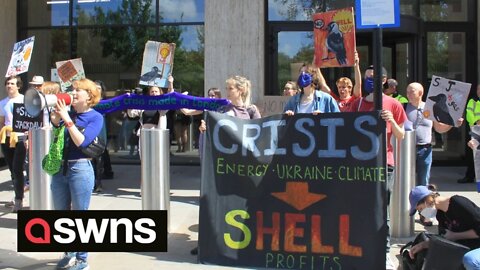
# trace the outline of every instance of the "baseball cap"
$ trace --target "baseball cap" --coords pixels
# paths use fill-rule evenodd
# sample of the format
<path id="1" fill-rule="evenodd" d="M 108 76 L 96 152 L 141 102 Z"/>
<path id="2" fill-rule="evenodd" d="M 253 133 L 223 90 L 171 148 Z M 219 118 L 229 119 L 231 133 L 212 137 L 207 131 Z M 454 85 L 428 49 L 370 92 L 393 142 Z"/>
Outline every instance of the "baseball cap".
<path id="1" fill-rule="evenodd" d="M 33 76 L 31 83 L 30 81 L 29 84 L 34 85 L 42 85 L 44 82 L 44 78 L 41 76 Z"/>
<path id="2" fill-rule="evenodd" d="M 382 75 L 383 77 L 387 77 L 388 74 L 386 68 L 384 67 L 382 67 Z M 373 67 L 375 66 L 371 65 L 366 69 L 372 69 L 372 70 L 375 68 Z"/>
<path id="3" fill-rule="evenodd" d="M 411 217 L 412 216 L 414 215 L 416 211 L 416 207 L 419 202 L 427 196 L 432 194 L 432 193 L 431 189 L 430 191 L 427 186 L 417 186 L 411 190 L 409 195 L 410 209 L 409 213 Z"/>

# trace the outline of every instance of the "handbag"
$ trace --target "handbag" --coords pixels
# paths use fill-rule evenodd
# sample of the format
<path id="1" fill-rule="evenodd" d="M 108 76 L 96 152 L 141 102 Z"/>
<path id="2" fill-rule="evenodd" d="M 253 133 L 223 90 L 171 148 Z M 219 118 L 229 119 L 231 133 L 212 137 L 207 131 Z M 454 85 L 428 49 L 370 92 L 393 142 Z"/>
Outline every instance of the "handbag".
<path id="1" fill-rule="evenodd" d="M 88 146 L 84 147 L 79 147 L 82 152 L 82 153 L 91 158 L 97 158 L 102 155 L 106 148 L 106 140 L 102 139 L 100 136 L 96 136 L 94 139 Z M 77 126 L 77 127 L 81 133 L 83 133 L 85 129 Z"/>
<path id="2" fill-rule="evenodd" d="M 414 258 L 412 259 L 409 254 L 409 250 L 414 246 L 420 243 L 428 240 L 432 236 L 425 232 L 420 232 L 413 241 L 411 241 L 406 244 L 401 248 L 400 252 L 402 259 L 402 269 L 407 270 L 421 270 L 423 266 L 427 253 L 428 249 L 425 249 L 415 254 Z"/>
<path id="3" fill-rule="evenodd" d="M 50 145 L 48 154 L 42 159 L 42 168 L 48 175 L 53 175 L 59 172 L 62 164 L 62 160 L 64 145 L 64 134 L 65 126 L 59 127 L 53 127 L 53 135 L 54 135 L 52 143 Z"/>
<path id="4" fill-rule="evenodd" d="M 96 158 L 102 155 L 106 148 L 106 144 L 104 140 L 97 136 L 94 139 L 88 146 L 84 148 L 80 148 L 81 151 L 87 156 L 92 158 Z"/>

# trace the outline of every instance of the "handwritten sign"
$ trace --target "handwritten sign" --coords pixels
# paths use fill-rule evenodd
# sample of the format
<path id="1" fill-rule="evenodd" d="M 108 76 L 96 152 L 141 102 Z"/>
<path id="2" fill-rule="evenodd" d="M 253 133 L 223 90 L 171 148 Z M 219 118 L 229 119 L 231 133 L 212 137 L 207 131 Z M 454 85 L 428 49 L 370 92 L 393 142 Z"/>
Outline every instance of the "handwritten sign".
<path id="1" fill-rule="evenodd" d="M 56 62 L 57 74 L 60 79 L 60 83 L 62 91 L 68 91 L 71 86 L 73 81 L 85 78 L 85 74 L 83 66 L 82 60 L 83 59 L 79 58 L 63 61 Z"/>
<path id="2" fill-rule="evenodd" d="M 147 41 L 144 52 L 143 59 L 141 74 L 139 84 L 142 85 L 152 86 L 167 87 L 167 81 L 168 75 L 172 73 L 175 48 L 175 43 L 166 43 L 151 41 Z"/>
<path id="3" fill-rule="evenodd" d="M 37 117 L 33 117 L 28 114 L 24 106 L 24 104 L 17 103 L 13 103 L 13 120 L 12 127 L 14 132 L 25 132 L 31 129 L 37 129 L 42 127 L 43 125 L 43 114 L 39 114 Z"/>
<path id="4" fill-rule="evenodd" d="M 264 96 L 263 99 L 262 99 L 255 103 L 262 117 L 264 117 L 277 114 L 282 114 L 284 109 L 285 105 L 290 97 L 288 96 Z"/>
<path id="5" fill-rule="evenodd" d="M 213 112 L 208 112 L 206 122 L 204 161 L 202 165 L 202 178 L 200 208 L 199 259 L 202 263 L 254 268 L 281 269 L 358 269 L 383 269 L 386 261 L 378 255 L 385 254 L 386 230 L 386 172 L 385 122 L 374 113 L 342 113 L 313 115 L 309 114 L 298 114 L 290 117 L 278 115 L 252 120 L 244 120 Z"/>
<path id="6" fill-rule="evenodd" d="M 431 120 L 435 120 L 439 122 L 458 127 L 457 120 L 462 117 L 465 110 L 465 107 L 469 93 L 471 88 L 471 84 L 459 81 L 452 80 L 433 75 L 425 105 L 424 116 L 425 117 Z"/>
<path id="7" fill-rule="evenodd" d="M 323 68 L 326 67 L 345 67 L 354 65 L 354 53 L 356 49 L 355 32 L 355 25 L 353 15 L 353 7 L 321 13 L 313 14 L 314 30 L 315 66 Z"/>
<path id="8" fill-rule="evenodd" d="M 33 36 L 29 38 L 18 42 L 14 44 L 12 55 L 7 70 L 5 77 L 14 76 L 28 71 L 29 66 L 33 50 L 35 37 Z"/>

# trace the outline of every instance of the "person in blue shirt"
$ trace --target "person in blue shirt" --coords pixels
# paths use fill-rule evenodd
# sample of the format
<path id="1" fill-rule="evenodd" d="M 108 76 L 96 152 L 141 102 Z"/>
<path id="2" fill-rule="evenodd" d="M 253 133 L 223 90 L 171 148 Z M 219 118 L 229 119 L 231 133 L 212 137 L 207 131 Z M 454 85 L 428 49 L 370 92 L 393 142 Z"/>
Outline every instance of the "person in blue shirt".
<path id="1" fill-rule="evenodd" d="M 306 68 L 299 76 L 297 84 L 302 90 L 300 94 L 291 97 L 287 102 L 284 108 L 284 113 L 288 115 L 293 115 L 297 113 L 311 113 L 315 115 L 321 113 L 340 112 L 338 105 L 332 96 L 324 92 L 319 91 L 315 89 L 315 86 L 319 84 L 314 68 Z"/>
<path id="2" fill-rule="evenodd" d="M 81 148 L 85 148 L 92 143 L 95 138 L 100 135 L 103 125 L 103 116 L 92 108 L 101 100 L 101 94 L 95 83 L 88 79 L 82 79 L 73 82 L 72 101 L 71 105 L 74 111 L 69 112 L 68 108 L 63 99 L 57 100 L 55 111 L 52 115 L 51 120 L 53 125 L 57 127 L 61 125 L 65 126 L 63 165 L 58 172 L 52 176 L 51 188 L 54 208 L 56 210 L 88 210 L 95 179 L 92 163 L 92 159 L 83 153 Z M 75 270 L 88 269 L 87 256 L 87 252 L 67 252 L 57 265 L 57 269 L 68 269 Z"/>

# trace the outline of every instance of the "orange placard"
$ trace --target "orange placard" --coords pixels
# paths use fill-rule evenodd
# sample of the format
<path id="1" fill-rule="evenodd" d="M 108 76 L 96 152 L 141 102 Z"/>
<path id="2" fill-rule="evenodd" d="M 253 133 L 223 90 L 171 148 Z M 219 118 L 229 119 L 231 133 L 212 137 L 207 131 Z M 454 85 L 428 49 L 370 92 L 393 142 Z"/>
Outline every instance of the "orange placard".
<path id="1" fill-rule="evenodd" d="M 318 67 L 348 67 L 354 65 L 354 53 L 356 49 L 355 32 L 355 25 L 353 15 L 353 7 L 342 9 L 321 13 L 313 14 L 314 32 L 315 64 Z"/>
<path id="2" fill-rule="evenodd" d="M 57 68 L 58 75 L 64 83 L 68 81 L 74 76 L 77 74 L 77 71 L 71 61 L 67 61 L 67 62 Z"/>

